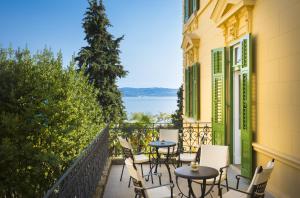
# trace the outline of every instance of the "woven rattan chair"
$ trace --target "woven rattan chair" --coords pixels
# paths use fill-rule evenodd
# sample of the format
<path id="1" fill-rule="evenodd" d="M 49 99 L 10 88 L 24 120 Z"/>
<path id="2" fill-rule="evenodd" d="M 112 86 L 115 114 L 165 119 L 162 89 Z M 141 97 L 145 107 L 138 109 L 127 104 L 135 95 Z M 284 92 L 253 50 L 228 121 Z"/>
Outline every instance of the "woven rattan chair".
<path id="1" fill-rule="evenodd" d="M 133 162 L 132 158 L 127 158 L 125 161 L 126 166 L 131 177 L 134 185 L 135 197 L 152 198 L 161 198 L 174 197 L 173 192 L 174 183 L 173 185 L 172 183 L 158 186 L 148 187 L 144 187 L 144 184 L 142 179 L 136 168 L 135 164 Z"/>

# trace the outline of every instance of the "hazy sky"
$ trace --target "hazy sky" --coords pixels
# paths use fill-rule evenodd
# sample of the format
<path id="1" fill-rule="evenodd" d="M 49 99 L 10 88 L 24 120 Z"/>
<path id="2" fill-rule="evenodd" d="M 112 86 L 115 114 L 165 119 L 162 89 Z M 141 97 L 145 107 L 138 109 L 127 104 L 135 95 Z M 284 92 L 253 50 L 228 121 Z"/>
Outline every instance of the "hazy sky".
<path id="1" fill-rule="evenodd" d="M 120 87 L 130 86 L 131 87 L 163 87 L 178 88 L 182 80 L 182 58 L 181 51 L 182 9 L 181 0 L 104 0 L 106 11 L 112 25 L 110 32 L 117 37 L 125 34 L 125 37 L 121 44 L 121 60 L 126 70 L 129 70 L 129 75 L 118 82 Z M 88 4 L 86 0 L 6 0 L 1 0 L 0 7 L 0 45 L 7 48 L 11 43 L 14 48 L 27 46 L 33 51 L 42 49 L 46 46 L 51 47 L 54 53 L 61 49 L 64 56 L 64 63 L 66 66 L 72 55 L 77 53 L 81 47 L 85 45 L 83 30 L 81 26 L 83 15 Z"/>

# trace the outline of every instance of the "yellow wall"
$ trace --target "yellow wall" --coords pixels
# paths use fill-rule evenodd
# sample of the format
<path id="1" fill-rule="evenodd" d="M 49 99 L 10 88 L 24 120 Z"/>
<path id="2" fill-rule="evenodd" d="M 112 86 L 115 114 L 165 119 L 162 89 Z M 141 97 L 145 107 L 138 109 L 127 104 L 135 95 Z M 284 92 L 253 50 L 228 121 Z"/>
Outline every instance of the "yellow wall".
<path id="1" fill-rule="evenodd" d="M 275 168 L 267 189 L 277 197 L 300 197 L 300 103 L 300 0 L 256 0 L 253 8 L 252 21 L 252 29 L 251 33 L 254 38 L 254 65 L 256 69 L 257 83 L 257 107 L 256 111 L 257 129 L 254 139 L 255 156 L 257 165 L 263 165 L 274 156 L 276 160 Z M 211 49 L 225 46 L 225 39 L 222 31 L 210 17 L 216 4 L 217 0 L 201 0 L 201 7 L 196 17 L 192 17 L 188 23 L 183 28 L 183 34 L 192 31 L 197 33 L 200 39 L 199 50 L 199 61 L 201 65 L 201 121 L 211 121 Z"/>
<path id="2" fill-rule="evenodd" d="M 271 149 L 276 153 L 281 152 L 284 156 L 288 156 L 300 159 L 300 67 L 299 63 L 300 53 L 300 1 L 265 0 L 257 0 L 253 12 L 253 27 L 252 32 L 255 39 L 255 52 L 256 56 L 255 61 L 257 69 L 257 135 L 256 142 Z M 270 183 L 270 190 L 276 193 L 278 197 L 300 197 L 299 189 L 300 185 L 300 170 L 286 165 L 278 160 L 285 162 L 285 159 L 278 159 Z M 264 155 L 259 153 L 257 161 L 260 164 L 266 161 Z"/>
<path id="3" fill-rule="evenodd" d="M 224 44 L 224 40 L 222 31 L 216 27 L 213 21 L 209 20 L 213 7 L 214 3 L 210 3 L 207 8 L 202 11 L 204 5 L 206 5 L 210 0 L 201 0 L 201 8 L 198 12 L 202 12 L 198 17 L 198 28 L 193 31 L 199 35 L 200 39 L 199 55 L 200 71 L 200 77 L 201 81 L 200 83 L 201 97 L 200 101 L 201 101 L 200 107 L 201 113 L 200 117 L 202 122 L 211 122 L 211 49 L 216 48 L 222 47 Z M 189 26 L 193 26 L 193 22 L 192 24 Z M 188 32 L 185 29 L 184 32 Z"/>

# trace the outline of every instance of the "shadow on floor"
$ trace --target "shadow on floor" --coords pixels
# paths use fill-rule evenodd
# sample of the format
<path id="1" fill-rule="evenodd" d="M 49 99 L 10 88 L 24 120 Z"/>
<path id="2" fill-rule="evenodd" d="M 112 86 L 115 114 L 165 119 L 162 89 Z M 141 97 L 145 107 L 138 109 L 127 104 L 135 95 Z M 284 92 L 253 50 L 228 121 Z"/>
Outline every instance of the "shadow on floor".
<path id="1" fill-rule="evenodd" d="M 104 194 L 104 198 L 132 198 L 135 196 L 133 186 L 132 184 L 130 188 L 128 188 L 129 175 L 125 167 L 122 181 L 120 181 L 120 176 L 122 168 L 122 165 L 112 165 L 110 173 L 107 183 Z M 228 171 L 228 178 L 230 186 L 235 186 L 235 175 L 238 174 L 238 169 L 234 168 L 230 168 Z M 162 184 L 169 183 L 168 178 L 168 174 L 165 165 L 161 165 L 158 171 L 162 173 Z M 179 179 L 178 184 L 184 193 L 186 194 L 188 193 L 187 180 L 183 179 Z M 174 192 L 177 195 L 179 192 L 178 188 L 176 185 L 174 173 L 174 169 L 171 165 L 171 171 L 174 183 L 175 183 Z M 145 182 L 145 185 L 148 186 L 159 185 L 158 178 L 154 175 L 154 184 L 151 184 L 151 181 Z M 240 184 L 240 189 L 245 190 L 247 189 L 249 183 L 243 179 Z M 193 188 L 197 196 L 201 195 L 200 194 L 200 188 L 199 184 L 194 183 Z M 144 165 L 144 173 L 147 173 L 149 170 L 149 165 Z M 214 187 L 214 192 L 212 193 L 214 197 L 218 197 L 217 194 L 217 189 L 218 188 Z M 139 165 L 137 170 L 141 171 Z M 223 189 L 223 193 L 227 190 Z"/>

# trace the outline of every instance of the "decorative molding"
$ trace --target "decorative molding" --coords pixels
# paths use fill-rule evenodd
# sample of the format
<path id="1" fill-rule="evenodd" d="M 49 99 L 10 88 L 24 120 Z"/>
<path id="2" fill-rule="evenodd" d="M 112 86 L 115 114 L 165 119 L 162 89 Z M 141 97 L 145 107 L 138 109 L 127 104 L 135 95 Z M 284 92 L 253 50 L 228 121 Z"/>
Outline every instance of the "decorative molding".
<path id="1" fill-rule="evenodd" d="M 194 63 L 199 61 L 199 55 L 198 57 L 200 39 L 199 35 L 198 35 L 195 33 L 185 33 L 184 36 L 181 46 L 184 52 L 184 66 L 188 66 L 193 64 Z"/>
<path id="2" fill-rule="evenodd" d="M 225 43 L 227 44 L 241 37 L 246 34 L 251 33 L 252 29 L 252 9 L 255 4 L 255 0 L 219 0 L 216 4 L 214 9 L 211 15 L 211 19 L 215 22 L 217 26 L 223 30 L 223 34 L 225 39 Z"/>
<path id="3" fill-rule="evenodd" d="M 289 166 L 293 167 L 297 169 L 300 169 L 300 159 L 290 155 L 280 152 L 266 146 L 262 145 L 258 143 L 252 143 L 254 150 L 258 152 L 273 158 Z"/>

